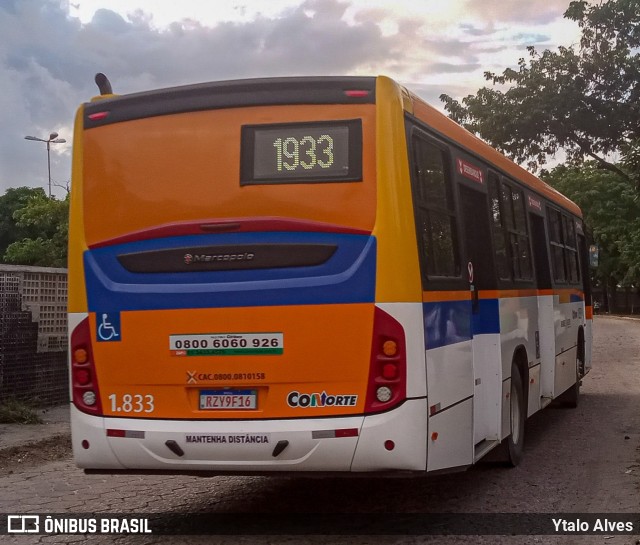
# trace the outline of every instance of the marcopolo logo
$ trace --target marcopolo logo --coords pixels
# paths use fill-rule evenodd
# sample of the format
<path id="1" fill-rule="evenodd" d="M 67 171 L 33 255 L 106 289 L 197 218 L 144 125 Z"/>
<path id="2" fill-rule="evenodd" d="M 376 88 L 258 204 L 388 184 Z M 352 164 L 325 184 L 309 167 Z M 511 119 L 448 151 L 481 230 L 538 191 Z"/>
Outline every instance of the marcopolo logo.
<path id="1" fill-rule="evenodd" d="M 194 254 L 188 253 L 183 256 L 183 260 L 185 264 L 189 265 L 197 263 L 218 262 L 227 262 L 250 261 L 254 260 L 255 254 L 253 253 L 242 252 L 240 253 L 210 254 Z"/>
<path id="2" fill-rule="evenodd" d="M 287 402 L 290 407 L 297 408 L 317 408 L 337 406 L 342 407 L 351 407 L 356 406 L 358 397 L 359 396 L 351 394 L 345 395 L 328 395 L 325 390 L 321 393 L 314 393 L 308 394 L 300 393 L 296 391 L 291 391 L 287 397 Z"/>

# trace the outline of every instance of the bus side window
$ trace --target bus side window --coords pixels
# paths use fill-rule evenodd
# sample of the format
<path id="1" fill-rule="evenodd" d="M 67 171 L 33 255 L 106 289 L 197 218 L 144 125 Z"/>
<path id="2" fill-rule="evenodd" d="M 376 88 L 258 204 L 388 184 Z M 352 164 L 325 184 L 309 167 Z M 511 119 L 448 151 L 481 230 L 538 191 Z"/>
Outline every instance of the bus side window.
<path id="1" fill-rule="evenodd" d="M 573 284 L 579 283 L 580 279 L 580 275 L 578 265 L 578 254 L 576 240 L 575 225 L 573 220 L 567 216 L 562 215 L 565 246 L 564 250 L 565 256 L 565 260 L 567 267 L 567 281 Z"/>
<path id="2" fill-rule="evenodd" d="M 498 276 L 501 280 L 509 280 L 511 276 L 509 264 L 504 230 L 502 217 L 500 191 L 498 178 L 496 173 L 489 171 L 489 191 L 494 243 L 494 247 L 496 256 L 496 268 Z"/>
<path id="3" fill-rule="evenodd" d="M 532 263 L 524 202 L 524 192 L 504 182 L 499 182 L 496 174 L 489 172 L 489 190 L 493 223 L 494 239 L 497 261 L 497 272 L 501 280 L 532 280 Z"/>
<path id="4" fill-rule="evenodd" d="M 427 277 L 460 277 L 460 265 L 456 219 L 449 168 L 449 159 L 447 151 L 414 134 L 412 141 L 413 146 L 413 190 L 416 226 L 421 262 L 421 266 L 424 286 Z"/>
<path id="5" fill-rule="evenodd" d="M 549 243 L 550 243 L 553 277 L 555 282 L 563 283 L 566 282 L 567 277 L 565 265 L 564 244 L 563 239 L 562 216 L 558 210 L 548 208 Z"/>
<path id="6" fill-rule="evenodd" d="M 520 280 L 532 280 L 532 271 L 531 256 L 524 200 L 524 194 L 522 190 L 511 188 L 511 198 L 513 207 L 514 221 L 513 229 L 508 228 L 510 236 L 511 242 L 514 277 Z"/>

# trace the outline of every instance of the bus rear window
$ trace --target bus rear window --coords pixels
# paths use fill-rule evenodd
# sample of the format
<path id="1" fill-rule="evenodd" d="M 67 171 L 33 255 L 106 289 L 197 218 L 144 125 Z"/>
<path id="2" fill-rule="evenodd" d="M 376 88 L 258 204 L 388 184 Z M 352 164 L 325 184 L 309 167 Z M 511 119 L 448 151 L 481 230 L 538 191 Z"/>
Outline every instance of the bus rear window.
<path id="1" fill-rule="evenodd" d="M 259 125 L 246 125 L 242 127 L 241 142 L 241 185 L 264 184 L 339 182 L 362 181 L 362 124 L 360 119 L 340 121 Z"/>

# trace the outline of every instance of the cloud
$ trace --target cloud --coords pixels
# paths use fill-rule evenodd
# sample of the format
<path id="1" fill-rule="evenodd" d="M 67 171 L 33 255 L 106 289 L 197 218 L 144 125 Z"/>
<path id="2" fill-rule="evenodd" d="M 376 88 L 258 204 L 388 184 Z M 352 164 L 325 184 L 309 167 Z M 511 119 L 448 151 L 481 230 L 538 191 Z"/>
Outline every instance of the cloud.
<path id="1" fill-rule="evenodd" d="M 85 24 L 70 15 L 68 6 L 58 0 L 17 0 L 0 4 L 0 85 L 3 90 L 0 100 L 0 117 L 3 127 L 0 137 L 0 191 L 15 185 L 46 185 L 46 156 L 43 145 L 23 140 L 26 134 L 43 137 L 55 130 L 70 142 L 74 113 L 78 105 L 98 93 L 92 79 L 96 72 L 105 72 L 111 80 L 116 94 L 197 82 L 248 77 L 359 73 L 368 72 L 371 67 L 392 63 L 402 67 L 405 35 L 384 36 L 376 21 L 366 18 L 348 23 L 343 17 L 348 4 L 334 0 L 309 0 L 274 17 L 257 16 L 254 20 L 239 22 L 222 22 L 210 28 L 192 20 L 179 21 L 163 29 L 153 28 L 149 15 L 137 10 L 126 18 L 108 9 L 98 9 L 92 20 Z M 52 176 L 60 182 L 70 178 L 70 145 L 52 146 Z"/>
<path id="2" fill-rule="evenodd" d="M 94 15 L 91 24 L 96 30 L 117 36 L 125 34 L 128 32 L 130 25 L 126 22 L 122 16 L 108 9 L 98 9 Z"/>
<path id="3" fill-rule="evenodd" d="M 479 63 L 466 63 L 462 64 L 446 63 L 433 63 L 430 67 L 432 71 L 441 74 L 463 73 L 470 72 L 477 70 L 483 66 Z"/>
<path id="4" fill-rule="evenodd" d="M 485 21 L 492 24 L 499 23 L 525 23 L 529 25 L 546 24 L 562 16 L 569 4 L 568 0 L 530 0 L 526 1 L 520 0 L 481 1 L 475 0 L 466 0 L 466 12 L 477 22 Z"/>
<path id="5" fill-rule="evenodd" d="M 549 41 L 550 37 L 547 35 L 536 33 L 521 32 L 516 34 L 511 37 L 516 42 L 521 43 L 527 45 L 534 45 L 544 43 Z"/>
<path id="6" fill-rule="evenodd" d="M 496 31 L 496 27 L 492 24 L 488 24 L 482 27 L 477 27 L 476 25 L 469 23 L 460 23 L 459 27 L 465 35 L 476 37 L 482 37 L 494 35 Z"/>
<path id="7" fill-rule="evenodd" d="M 93 80 L 96 71 L 107 74 L 117 94 L 205 81 L 293 75 L 387 74 L 398 79 L 422 82 L 441 74 L 451 86 L 461 77 L 478 72 L 485 56 L 507 47 L 495 40 L 483 46 L 482 37 L 492 35 L 498 23 L 529 15 L 539 22 L 561 12 L 559 0 L 537 1 L 525 4 L 518 0 L 508 0 L 487 10 L 484 2 L 468 2 L 467 11 L 474 19 L 456 19 L 450 27 L 434 21 L 428 14 L 419 17 L 390 8 L 369 7 L 358 0 L 304 0 L 272 16 L 259 15 L 207 26 L 194 19 L 184 19 L 162 28 L 154 27 L 151 14 L 138 9 L 125 16 L 104 8 L 96 11 L 91 21 L 80 22 L 67 2 L 60 0 L 1 0 L 0 5 L 0 124 L 0 194 L 8 187 L 20 185 L 46 186 L 46 155 L 44 145 L 23 140 L 25 135 L 45 137 L 54 130 L 70 143 L 52 147 L 52 178 L 64 184 L 70 177 L 72 128 L 76 107 L 98 93 Z M 424 86 L 424 92 L 439 96 L 442 86 L 436 91 Z"/>

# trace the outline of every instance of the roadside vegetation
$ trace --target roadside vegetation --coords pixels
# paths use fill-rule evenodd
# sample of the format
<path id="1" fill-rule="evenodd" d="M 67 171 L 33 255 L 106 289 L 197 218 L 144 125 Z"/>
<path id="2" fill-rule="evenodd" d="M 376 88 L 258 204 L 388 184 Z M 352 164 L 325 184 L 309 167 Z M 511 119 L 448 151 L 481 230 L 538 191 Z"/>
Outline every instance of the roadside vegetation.
<path id="1" fill-rule="evenodd" d="M 38 415 L 36 409 L 30 404 L 13 399 L 8 399 L 0 402 L 0 424 L 39 424 L 43 422 Z"/>
<path id="2" fill-rule="evenodd" d="M 4 195 L 0 197 L 0 258 L 3 263 L 23 265 L 58 267 L 67 267 L 68 216 L 69 198 L 62 200 L 47 197 L 42 188 L 19 187 L 8 189 Z"/>
<path id="3" fill-rule="evenodd" d="M 444 94 L 440 97 L 450 117 L 520 164 L 525 164 L 551 185 L 569 197 L 581 207 L 594 244 L 598 245 L 600 262 L 594 273 L 594 286 L 601 290 L 610 310 L 614 312 L 615 291 L 621 288 L 637 293 L 640 287 L 640 2 L 636 0 L 611 0 L 594 3 L 582 0 L 571 2 L 563 17 L 579 24 L 581 40 L 572 46 L 540 51 L 533 46 L 527 47 L 528 57 L 519 59 L 517 66 L 506 68 L 502 73 L 486 72 L 484 77 L 491 85 L 459 100 Z M 566 162 L 549 171 L 542 168 L 558 154 L 567 158 Z"/>

